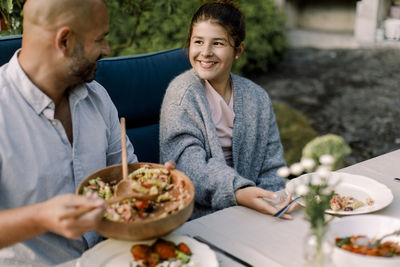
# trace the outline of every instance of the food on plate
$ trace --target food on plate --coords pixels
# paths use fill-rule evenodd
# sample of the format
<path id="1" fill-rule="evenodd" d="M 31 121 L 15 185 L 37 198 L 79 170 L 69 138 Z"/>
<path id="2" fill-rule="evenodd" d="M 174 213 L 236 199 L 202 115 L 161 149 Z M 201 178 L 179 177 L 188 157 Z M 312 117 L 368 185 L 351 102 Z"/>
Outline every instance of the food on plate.
<path id="1" fill-rule="evenodd" d="M 341 210 L 346 211 L 352 211 L 365 205 L 373 205 L 374 201 L 370 198 L 366 199 L 365 203 L 353 197 L 349 196 L 341 196 L 340 194 L 336 193 L 335 193 L 331 199 L 330 202 L 330 207 L 333 211 L 337 211 Z"/>
<path id="2" fill-rule="evenodd" d="M 158 238 L 152 245 L 140 244 L 133 245 L 131 248 L 131 253 L 133 257 L 134 261 L 131 265 L 133 267 L 195 267 L 193 260 L 191 258 L 192 254 L 190 249 L 183 241 L 177 245 L 173 242 Z"/>
<path id="3" fill-rule="evenodd" d="M 133 198 L 125 199 L 117 203 L 111 204 L 107 207 L 105 214 L 105 218 L 112 221 L 130 222 L 141 219 L 152 217 L 161 217 L 179 210 L 183 208 L 185 199 L 190 197 L 188 192 L 184 188 L 184 184 L 178 183 L 176 184 L 172 183 L 171 174 L 169 170 L 165 168 L 153 168 L 149 165 L 145 165 L 129 174 L 129 178 L 133 181 L 132 186 L 132 190 L 146 194 L 159 194 L 155 200 L 140 200 Z M 100 197 L 106 200 L 111 200 L 114 196 L 114 191 L 118 181 L 105 182 L 99 177 L 89 180 L 88 185 L 83 187 L 81 194 L 86 194 L 89 192 L 97 192 Z"/>
<path id="4" fill-rule="evenodd" d="M 388 241 L 381 243 L 377 245 L 372 245 L 373 241 L 369 240 L 367 236 L 363 235 L 355 235 L 347 237 L 341 238 L 336 238 L 336 246 L 345 250 L 359 254 L 374 256 L 391 257 L 396 256 L 400 256 L 400 245 L 396 242 Z"/>

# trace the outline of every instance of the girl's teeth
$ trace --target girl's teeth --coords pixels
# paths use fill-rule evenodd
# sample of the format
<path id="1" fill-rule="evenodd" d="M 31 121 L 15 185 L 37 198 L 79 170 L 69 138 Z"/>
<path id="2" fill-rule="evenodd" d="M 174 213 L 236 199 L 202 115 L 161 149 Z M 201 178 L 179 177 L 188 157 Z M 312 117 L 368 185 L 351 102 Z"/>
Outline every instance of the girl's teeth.
<path id="1" fill-rule="evenodd" d="M 202 62 L 203 65 L 210 66 L 214 64 L 214 62 Z"/>

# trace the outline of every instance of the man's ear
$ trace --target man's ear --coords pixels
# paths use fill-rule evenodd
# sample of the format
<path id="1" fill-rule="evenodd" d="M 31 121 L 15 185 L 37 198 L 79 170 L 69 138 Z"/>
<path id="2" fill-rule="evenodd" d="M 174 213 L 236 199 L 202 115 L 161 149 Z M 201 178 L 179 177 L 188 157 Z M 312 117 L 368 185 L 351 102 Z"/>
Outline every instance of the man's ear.
<path id="1" fill-rule="evenodd" d="M 235 59 L 238 59 L 240 57 L 244 50 L 244 42 L 240 42 L 242 43 L 237 47 L 235 49 Z"/>
<path id="2" fill-rule="evenodd" d="M 57 50 L 61 52 L 65 55 L 68 55 L 72 49 L 73 45 L 72 44 L 73 35 L 70 28 L 68 27 L 61 27 L 57 32 L 55 38 L 55 43 Z"/>

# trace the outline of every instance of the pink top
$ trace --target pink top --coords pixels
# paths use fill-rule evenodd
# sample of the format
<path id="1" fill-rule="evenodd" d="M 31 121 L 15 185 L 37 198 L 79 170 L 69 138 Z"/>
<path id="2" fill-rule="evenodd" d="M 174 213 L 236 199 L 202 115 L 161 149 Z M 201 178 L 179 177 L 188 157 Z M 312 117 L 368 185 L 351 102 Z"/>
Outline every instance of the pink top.
<path id="1" fill-rule="evenodd" d="M 233 166 L 232 155 L 232 143 L 233 123 L 235 115 L 233 109 L 233 91 L 228 105 L 219 93 L 214 89 L 210 83 L 206 79 L 205 84 L 205 90 L 208 102 L 210 106 L 212 118 L 216 128 L 216 130 L 226 161 L 229 166 Z"/>

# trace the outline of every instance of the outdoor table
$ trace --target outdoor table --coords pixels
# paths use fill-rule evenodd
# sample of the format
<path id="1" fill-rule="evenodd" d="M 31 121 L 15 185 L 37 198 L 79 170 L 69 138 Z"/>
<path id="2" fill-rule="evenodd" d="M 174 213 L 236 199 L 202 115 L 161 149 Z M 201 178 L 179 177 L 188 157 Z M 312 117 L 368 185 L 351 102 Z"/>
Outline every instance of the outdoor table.
<path id="1" fill-rule="evenodd" d="M 308 222 L 304 220 L 303 208 L 301 206 L 292 213 L 294 220 L 283 220 L 272 217 L 241 206 L 234 206 L 194 220 L 187 222 L 173 233 L 191 236 L 199 235 L 205 239 L 254 266 L 303 266 L 303 244 L 305 236 L 309 228 Z M 392 191 L 394 198 L 392 203 L 384 209 L 372 213 L 400 218 L 400 182 L 394 180 L 394 177 L 400 177 L 400 149 L 392 152 L 373 158 L 340 170 L 338 171 L 370 177 L 388 186 Z M 242 266 L 224 255 L 216 252 L 220 267 Z M 58 267 L 71 267 L 76 265 L 77 259 L 60 265 Z"/>

